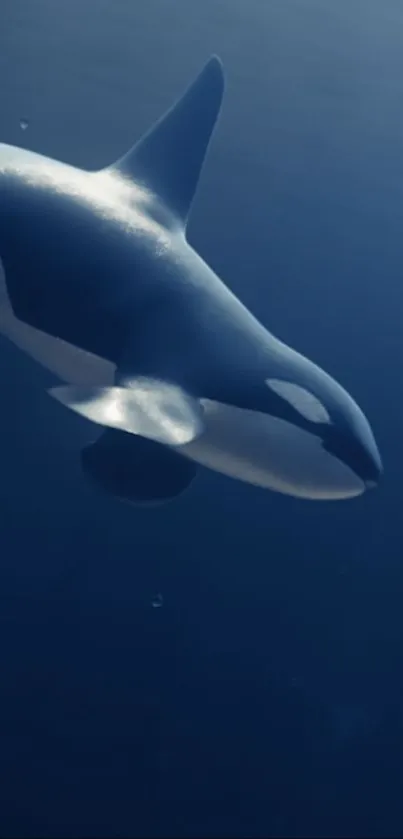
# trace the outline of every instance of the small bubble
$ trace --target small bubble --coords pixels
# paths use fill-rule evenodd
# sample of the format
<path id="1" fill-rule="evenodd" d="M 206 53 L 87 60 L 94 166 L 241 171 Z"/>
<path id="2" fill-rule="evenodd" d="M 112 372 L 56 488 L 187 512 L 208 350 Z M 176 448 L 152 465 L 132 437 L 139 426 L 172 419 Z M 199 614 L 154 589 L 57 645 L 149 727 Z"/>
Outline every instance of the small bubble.
<path id="1" fill-rule="evenodd" d="M 28 120 L 23 118 L 23 119 L 20 120 L 20 126 L 21 130 L 25 131 L 28 127 L 29 123 Z"/>
<path id="2" fill-rule="evenodd" d="M 152 607 L 154 608 L 158 608 L 162 607 L 163 603 L 163 597 L 160 593 L 156 595 L 152 601 Z"/>

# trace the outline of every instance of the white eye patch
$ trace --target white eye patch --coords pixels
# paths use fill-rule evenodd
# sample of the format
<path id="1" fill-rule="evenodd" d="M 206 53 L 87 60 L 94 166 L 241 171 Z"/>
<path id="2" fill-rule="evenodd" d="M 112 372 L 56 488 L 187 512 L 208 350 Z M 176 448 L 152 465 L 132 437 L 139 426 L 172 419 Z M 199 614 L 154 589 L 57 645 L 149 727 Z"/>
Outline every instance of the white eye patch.
<path id="1" fill-rule="evenodd" d="M 284 399 L 306 419 L 315 423 L 331 423 L 331 419 L 328 412 L 320 400 L 304 388 L 293 383 L 275 379 L 267 379 L 266 384 L 276 393 Z"/>

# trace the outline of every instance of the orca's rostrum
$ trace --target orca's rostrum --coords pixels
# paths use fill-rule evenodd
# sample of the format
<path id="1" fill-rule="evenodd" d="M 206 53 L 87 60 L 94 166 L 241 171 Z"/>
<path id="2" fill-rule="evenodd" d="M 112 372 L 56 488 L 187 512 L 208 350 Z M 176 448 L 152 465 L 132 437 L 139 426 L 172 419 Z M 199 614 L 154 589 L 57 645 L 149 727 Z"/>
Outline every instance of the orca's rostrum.
<path id="1" fill-rule="evenodd" d="M 0 331 L 41 364 L 56 373 L 63 383 L 49 392 L 64 405 L 103 427 L 97 440 L 81 452 L 83 470 L 104 489 L 118 497 L 136 503 L 163 501 L 175 497 L 191 483 L 199 464 L 238 479 L 287 494 L 318 500 L 355 497 L 377 483 L 383 466 L 366 417 L 345 390 L 315 364 L 274 338 L 230 291 L 188 243 L 185 228 L 206 152 L 223 96 L 223 72 L 221 62 L 214 56 L 182 97 L 152 129 L 120 161 L 98 172 L 88 172 L 22 149 L 0 144 L 0 254 L 7 282 L 0 308 Z"/>

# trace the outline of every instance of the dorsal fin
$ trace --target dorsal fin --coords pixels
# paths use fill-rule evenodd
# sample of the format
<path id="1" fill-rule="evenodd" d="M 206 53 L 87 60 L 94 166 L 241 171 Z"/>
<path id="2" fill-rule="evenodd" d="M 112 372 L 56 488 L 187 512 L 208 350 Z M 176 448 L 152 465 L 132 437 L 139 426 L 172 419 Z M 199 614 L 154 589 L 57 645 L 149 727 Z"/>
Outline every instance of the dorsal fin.
<path id="1" fill-rule="evenodd" d="M 180 219 L 185 225 L 196 189 L 206 152 L 222 101 L 224 85 L 223 68 L 220 60 L 213 56 L 196 79 L 174 105 L 140 140 L 135 146 L 112 167 L 128 177 L 148 187 L 159 196 Z"/>

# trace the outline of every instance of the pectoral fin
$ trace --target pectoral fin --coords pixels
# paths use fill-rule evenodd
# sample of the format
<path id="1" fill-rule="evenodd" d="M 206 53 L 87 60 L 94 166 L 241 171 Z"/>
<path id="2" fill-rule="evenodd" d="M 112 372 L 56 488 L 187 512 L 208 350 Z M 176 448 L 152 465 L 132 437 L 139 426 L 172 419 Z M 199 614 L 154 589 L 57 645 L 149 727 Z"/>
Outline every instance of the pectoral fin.
<path id="1" fill-rule="evenodd" d="M 176 451 L 153 441 L 108 428 L 103 432 L 98 440 L 84 448 L 81 454 L 81 462 L 84 473 L 99 489 L 120 500 L 136 505 L 154 505 L 164 503 L 177 497 L 189 487 L 197 473 L 197 466 Z"/>
<path id="2" fill-rule="evenodd" d="M 49 393 L 62 404 L 93 422 L 103 426 L 116 429 L 170 446 L 180 446 L 195 440 L 203 431 L 203 412 L 199 402 L 178 386 L 154 379 L 146 378 L 132 379 L 126 387 L 90 387 L 60 386 L 50 389 Z"/>

